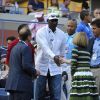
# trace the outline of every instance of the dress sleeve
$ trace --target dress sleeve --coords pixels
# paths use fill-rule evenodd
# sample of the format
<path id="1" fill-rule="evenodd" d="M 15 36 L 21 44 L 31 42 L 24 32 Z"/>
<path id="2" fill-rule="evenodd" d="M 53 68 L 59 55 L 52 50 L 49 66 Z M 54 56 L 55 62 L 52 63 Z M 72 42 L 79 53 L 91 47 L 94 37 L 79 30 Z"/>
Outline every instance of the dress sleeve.
<path id="1" fill-rule="evenodd" d="M 78 49 L 76 48 L 75 47 L 72 51 L 72 58 L 71 67 L 72 65 L 71 69 L 72 75 L 75 73 L 77 66 L 78 53 Z"/>

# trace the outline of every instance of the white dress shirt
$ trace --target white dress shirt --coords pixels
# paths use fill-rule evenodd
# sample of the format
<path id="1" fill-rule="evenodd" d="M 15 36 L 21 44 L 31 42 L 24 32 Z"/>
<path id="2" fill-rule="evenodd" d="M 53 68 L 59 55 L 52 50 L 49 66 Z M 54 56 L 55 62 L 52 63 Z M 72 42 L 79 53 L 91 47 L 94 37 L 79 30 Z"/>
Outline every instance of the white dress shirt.
<path id="1" fill-rule="evenodd" d="M 54 61 L 54 57 L 55 55 L 59 55 L 64 56 L 65 54 L 66 38 L 66 36 L 64 32 L 57 28 L 56 27 L 56 31 L 53 33 L 51 29 L 48 26 L 48 25 L 44 27 L 37 31 L 36 37 L 37 47 L 37 52 L 35 62 L 36 66 L 36 70 L 37 69 L 40 71 L 41 75 L 46 76 L 48 72 L 48 70 L 50 71 L 50 75 L 52 76 L 57 75 L 62 73 L 61 66 L 59 68 Z"/>

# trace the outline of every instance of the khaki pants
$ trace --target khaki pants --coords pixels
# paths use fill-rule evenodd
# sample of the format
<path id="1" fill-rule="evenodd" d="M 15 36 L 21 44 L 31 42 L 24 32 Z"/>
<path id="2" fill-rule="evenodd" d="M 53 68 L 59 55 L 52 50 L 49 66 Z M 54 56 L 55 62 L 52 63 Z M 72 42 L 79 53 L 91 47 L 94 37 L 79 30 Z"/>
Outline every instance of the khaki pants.
<path id="1" fill-rule="evenodd" d="M 100 68 L 91 68 L 91 72 L 92 71 L 95 78 L 96 83 L 99 94 L 100 96 Z"/>

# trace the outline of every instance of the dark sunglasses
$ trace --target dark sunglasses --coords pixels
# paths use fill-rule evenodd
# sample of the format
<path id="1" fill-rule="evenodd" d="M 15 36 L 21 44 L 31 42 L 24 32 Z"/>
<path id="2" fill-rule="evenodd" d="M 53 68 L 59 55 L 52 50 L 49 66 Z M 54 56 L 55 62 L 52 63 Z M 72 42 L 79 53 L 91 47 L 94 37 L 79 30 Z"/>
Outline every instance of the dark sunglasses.
<path id="1" fill-rule="evenodd" d="M 52 19 L 49 21 L 54 22 L 58 22 L 58 19 Z"/>

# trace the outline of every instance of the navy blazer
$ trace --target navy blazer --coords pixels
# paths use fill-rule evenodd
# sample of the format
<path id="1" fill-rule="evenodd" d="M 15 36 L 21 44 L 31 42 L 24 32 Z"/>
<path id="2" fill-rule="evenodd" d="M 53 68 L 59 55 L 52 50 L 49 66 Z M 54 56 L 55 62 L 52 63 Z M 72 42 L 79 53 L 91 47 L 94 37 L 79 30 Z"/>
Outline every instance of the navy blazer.
<path id="1" fill-rule="evenodd" d="M 93 51 L 92 53 L 93 49 L 93 47 L 95 39 L 94 37 L 89 40 L 88 51 L 90 52 L 90 56 L 92 56 Z"/>
<path id="2" fill-rule="evenodd" d="M 9 91 L 17 91 L 28 92 L 32 93 L 32 75 L 33 77 L 36 73 L 36 71 L 33 64 L 32 57 L 32 53 L 31 48 L 22 41 L 20 41 L 16 46 L 15 45 L 11 51 L 10 58 L 9 66 L 10 68 L 7 81 L 6 84 L 6 90 Z"/>

